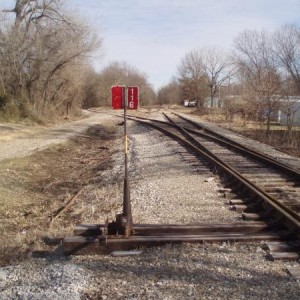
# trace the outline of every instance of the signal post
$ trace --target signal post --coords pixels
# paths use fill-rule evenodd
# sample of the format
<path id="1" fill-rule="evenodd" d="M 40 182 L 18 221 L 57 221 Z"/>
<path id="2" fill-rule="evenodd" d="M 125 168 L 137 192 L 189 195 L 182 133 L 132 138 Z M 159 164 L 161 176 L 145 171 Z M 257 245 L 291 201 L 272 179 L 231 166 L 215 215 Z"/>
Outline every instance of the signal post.
<path id="1" fill-rule="evenodd" d="M 133 223 L 132 215 L 131 211 L 130 190 L 129 180 L 128 175 L 128 144 L 127 121 L 127 109 L 133 110 L 138 108 L 138 87 L 133 86 L 129 87 L 125 86 L 112 86 L 112 109 L 123 109 L 124 113 L 124 152 L 125 172 L 124 176 L 123 197 L 123 209 L 122 213 L 116 216 L 116 228 L 117 234 L 123 235 L 127 237 L 131 235 Z"/>

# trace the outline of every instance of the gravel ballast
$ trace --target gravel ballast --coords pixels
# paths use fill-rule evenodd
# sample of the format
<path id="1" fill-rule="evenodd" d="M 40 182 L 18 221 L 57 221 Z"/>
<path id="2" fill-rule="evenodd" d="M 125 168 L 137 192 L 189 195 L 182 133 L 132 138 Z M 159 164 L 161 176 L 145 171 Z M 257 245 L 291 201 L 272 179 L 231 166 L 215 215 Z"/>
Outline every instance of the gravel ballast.
<path id="1" fill-rule="evenodd" d="M 287 268 L 297 267 L 299 262 L 272 262 L 267 260 L 261 243 L 246 244 L 242 243 L 222 243 L 218 244 L 189 244 L 173 245 L 144 249 L 140 255 L 128 257 L 96 256 L 80 256 L 64 257 L 58 248 L 56 252 L 40 258 L 31 257 L 21 263 L 0 269 L 0 299 L 172 299 L 296 299 L 300 297 L 299 286 L 300 282 L 288 273 Z M 185 150 L 178 144 L 154 130 L 129 122 L 130 148 L 130 175 L 133 218 L 136 223 L 203 223 L 232 222 L 238 220 L 239 214 L 232 211 L 224 204 L 225 200 L 219 192 L 220 186 L 218 176 L 210 171 L 206 165 L 190 162 Z M 115 165 L 109 172 L 105 171 L 102 175 L 118 178 L 122 183 L 123 169 L 120 165 L 123 161 L 122 146 L 120 143 L 120 152 L 114 156 Z M 107 216 L 99 216 L 99 222 L 104 222 Z M 118 195 L 119 200 L 122 201 L 122 195 Z M 117 211 L 108 214 L 114 215 Z"/>
<path id="2" fill-rule="evenodd" d="M 264 153 L 277 160 L 283 163 L 288 165 L 293 168 L 300 170 L 300 158 L 293 156 L 287 154 L 277 150 L 273 147 L 269 145 L 260 142 L 246 137 L 242 135 L 229 130 L 209 121 L 199 120 L 199 118 L 194 116 L 182 114 L 186 117 L 203 125 L 208 128 L 233 140 L 257 151 Z"/>

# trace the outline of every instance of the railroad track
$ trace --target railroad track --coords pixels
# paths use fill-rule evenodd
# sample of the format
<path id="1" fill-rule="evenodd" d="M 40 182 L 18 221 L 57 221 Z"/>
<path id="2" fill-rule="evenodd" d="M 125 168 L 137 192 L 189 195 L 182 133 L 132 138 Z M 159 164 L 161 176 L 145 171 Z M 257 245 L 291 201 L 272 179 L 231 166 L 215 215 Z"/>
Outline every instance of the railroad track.
<path id="1" fill-rule="evenodd" d="M 229 138 L 222 138 L 219 134 L 217 137 L 197 131 L 174 122 L 170 117 L 166 116 L 167 119 L 175 124 L 182 127 L 196 137 L 197 141 L 201 143 L 204 147 L 214 154 L 224 162 L 228 163 L 231 167 L 237 171 L 267 193 L 282 203 L 290 210 L 290 214 L 294 215 L 298 220 L 300 211 L 300 172 L 267 156 L 228 139 Z M 197 125 L 196 123 L 187 121 L 187 125 Z"/>
<path id="2" fill-rule="evenodd" d="M 213 132 L 213 135 L 193 130 L 189 125 L 195 126 L 199 128 L 198 124 L 192 121 L 186 119 L 180 116 L 186 123 L 180 125 L 169 117 L 165 115 L 168 120 L 175 123 L 196 136 L 198 141 L 207 149 L 218 157 L 224 162 L 226 162 L 246 178 L 250 180 L 256 185 L 277 200 L 282 203 L 291 211 L 289 212 L 299 220 L 300 208 L 300 172 L 264 154 L 248 148 L 238 143 Z"/>
<path id="3" fill-rule="evenodd" d="M 230 144 L 235 145 L 243 149 L 254 152 L 256 157 L 258 156 L 262 156 L 266 159 L 272 160 L 278 162 L 278 164 L 284 165 L 284 168 L 290 168 L 295 170 L 299 172 L 300 170 L 300 166 L 295 166 L 295 160 L 291 158 L 289 159 L 277 156 L 278 154 L 279 152 L 276 153 L 277 155 L 273 154 L 273 156 L 264 154 L 266 153 L 266 149 L 262 150 L 261 151 L 257 149 L 257 144 L 251 145 L 249 142 L 245 144 L 245 138 L 235 134 L 234 139 L 229 137 L 224 132 L 222 133 L 223 129 L 220 127 L 214 128 L 214 125 L 212 128 L 202 123 L 197 122 L 180 114 L 172 112 L 172 114 L 179 118 L 176 121 L 179 126 L 182 126 L 187 129 L 198 129 L 205 133 L 206 133 L 217 138 L 219 138 L 223 141 L 228 141 Z"/>
<path id="4" fill-rule="evenodd" d="M 300 172 L 285 165 L 263 154 L 248 148 L 236 142 L 217 134 L 211 132 L 207 133 L 203 132 L 203 128 L 196 123 L 178 115 L 174 118 L 164 114 L 168 121 L 188 140 L 199 149 L 201 149 L 206 158 L 210 161 L 213 168 L 218 168 L 225 185 L 225 195 L 232 209 L 242 212 L 242 219 L 256 221 L 263 220 L 269 224 L 272 229 L 276 228 L 282 236 L 282 238 L 290 241 L 289 245 L 286 243 L 268 243 L 271 254 L 274 259 L 283 257 L 298 258 L 300 214 Z M 167 130 L 168 123 L 151 119 L 149 122 L 157 124 L 155 127 L 169 135 L 173 131 Z M 134 117 L 134 119 L 147 123 L 147 119 Z M 210 131 L 205 127 L 206 132 Z"/>
<path id="5" fill-rule="evenodd" d="M 267 240 L 270 253 L 273 259 L 278 259 L 282 258 L 289 259 L 299 258 L 300 238 L 300 208 L 299 197 L 300 191 L 299 172 L 263 155 L 222 137 L 205 133 L 203 129 L 179 116 L 165 116 L 169 121 L 161 121 L 133 116 L 129 118 L 146 126 L 150 126 L 177 140 L 183 146 L 200 158 L 208 161 L 212 168 L 218 172 L 224 184 L 224 194 L 232 209 L 242 212 L 243 217 L 247 222 L 238 222 L 230 224 L 206 224 L 168 225 L 134 224 L 132 234 L 129 238 L 119 237 L 114 224 L 86 224 L 77 226 L 74 231 L 75 236 L 65 239 L 64 246 L 67 252 L 72 253 L 74 249 L 83 249 L 88 245 L 88 253 L 93 249 L 97 252 L 111 251 L 121 249 L 131 249 L 138 246 L 163 244 L 168 242 L 231 241 L 246 241 Z"/>

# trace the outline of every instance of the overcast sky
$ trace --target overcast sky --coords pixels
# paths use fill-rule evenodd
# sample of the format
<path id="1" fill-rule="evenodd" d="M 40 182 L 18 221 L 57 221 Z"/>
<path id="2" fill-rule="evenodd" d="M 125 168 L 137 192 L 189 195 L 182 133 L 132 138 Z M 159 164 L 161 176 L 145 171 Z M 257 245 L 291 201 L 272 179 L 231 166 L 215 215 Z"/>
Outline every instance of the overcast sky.
<path id="1" fill-rule="evenodd" d="M 263 29 L 272 30 L 286 23 L 294 23 L 300 25 L 300 0 L 66 0 L 72 10 L 86 18 L 100 34 L 103 38 L 104 46 L 104 56 L 95 60 L 94 64 L 97 71 L 113 61 L 125 61 L 148 75 L 149 81 L 156 89 L 169 82 L 172 76 L 176 76 L 178 63 L 186 53 L 196 48 L 206 46 L 219 46 L 229 50 L 232 46 L 233 38 L 244 29 Z M 0 8 L 11 6 L 14 0 L 0 0 Z"/>

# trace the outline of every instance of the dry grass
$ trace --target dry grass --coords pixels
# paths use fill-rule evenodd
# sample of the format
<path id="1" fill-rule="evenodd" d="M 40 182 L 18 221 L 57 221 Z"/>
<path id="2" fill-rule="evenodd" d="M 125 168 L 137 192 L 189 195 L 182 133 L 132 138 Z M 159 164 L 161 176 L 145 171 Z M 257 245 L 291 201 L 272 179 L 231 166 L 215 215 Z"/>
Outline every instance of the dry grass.
<path id="1" fill-rule="evenodd" d="M 0 141 L 8 141 L 13 140 L 13 139 L 22 137 L 35 134 L 41 129 L 38 127 L 29 126 L 17 124 L 0 124 Z"/>
<path id="2" fill-rule="evenodd" d="M 272 146 L 277 149 L 288 154 L 300 157 L 300 131 L 294 131 L 290 134 L 285 130 L 270 130 L 269 134 L 266 133 L 266 130 L 262 129 L 246 129 L 242 131 L 237 130 L 246 136 Z"/>
<path id="3" fill-rule="evenodd" d="M 226 121 L 225 116 L 220 110 L 215 110 L 208 114 L 201 114 L 201 118 L 204 120 L 216 123 L 225 128 L 241 134 L 258 141 L 269 145 L 279 150 L 288 154 L 300 157 L 300 127 L 294 127 L 292 133 L 288 134 L 287 130 L 287 126 L 283 126 L 276 124 L 271 124 L 270 131 L 267 135 L 266 124 L 258 122 L 252 121 L 244 121 L 244 119 L 238 116 L 234 117 L 233 122 Z M 190 113 L 194 114 L 199 115 L 199 111 L 195 110 Z"/>
<path id="4" fill-rule="evenodd" d="M 113 123 L 104 127 L 98 126 L 91 127 L 84 135 L 66 143 L 52 147 L 28 157 L 0 162 L 0 220 L 0 229 L 2 240 L 0 248 L 0 265 L 5 265 L 21 259 L 38 250 L 50 250 L 56 248 L 60 238 L 70 231 L 74 224 L 86 221 L 95 222 L 101 212 L 106 212 L 118 206 L 117 201 L 119 188 L 118 184 L 104 182 L 102 172 L 110 168 L 112 163 L 111 158 L 112 153 L 116 151 L 115 144 L 116 139 L 115 128 Z M 78 191 L 82 191 L 79 197 L 67 211 L 63 213 L 52 222 L 53 215 L 71 199 Z M 105 201 L 108 196 L 111 201 Z"/>

